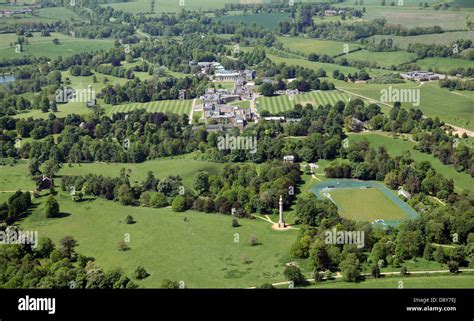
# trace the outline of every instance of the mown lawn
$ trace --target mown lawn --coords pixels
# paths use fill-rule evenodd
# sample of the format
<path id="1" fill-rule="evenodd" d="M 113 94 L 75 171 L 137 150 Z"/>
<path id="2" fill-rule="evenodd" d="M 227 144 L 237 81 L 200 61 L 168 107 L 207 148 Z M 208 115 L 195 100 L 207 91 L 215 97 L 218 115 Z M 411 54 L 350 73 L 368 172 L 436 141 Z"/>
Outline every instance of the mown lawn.
<path id="1" fill-rule="evenodd" d="M 377 219 L 392 220 L 403 220 L 407 218 L 406 213 L 379 190 L 377 188 L 363 189 L 349 188 L 351 189 L 336 189 L 328 192 L 336 203 L 338 207 L 340 215 L 349 219 L 360 221 L 365 221 L 372 222 Z"/>
<path id="2" fill-rule="evenodd" d="M 284 36 L 282 37 L 278 37 L 278 40 L 283 43 L 284 47 L 296 52 L 300 52 L 306 55 L 313 53 L 325 54 L 331 56 L 339 55 L 344 53 L 345 44 L 350 52 L 361 47 L 361 44 L 338 41 L 322 40 L 310 38 L 294 37 L 288 37 Z"/>
<path id="3" fill-rule="evenodd" d="M 41 37 L 38 33 L 34 33 L 34 36 L 30 38 L 26 37 L 25 38 L 29 43 L 22 46 L 22 51 L 17 53 L 15 43 L 18 37 L 16 34 L 0 34 L 0 59 L 4 58 L 7 59 L 16 58 L 30 55 L 37 57 L 43 57 L 53 58 L 59 56 L 68 56 L 84 52 L 97 51 L 104 49 L 108 49 L 112 48 L 114 44 L 113 40 L 107 39 L 90 39 L 78 38 L 54 32 L 48 37 Z M 59 44 L 57 45 L 52 42 L 54 38 L 59 39 Z"/>

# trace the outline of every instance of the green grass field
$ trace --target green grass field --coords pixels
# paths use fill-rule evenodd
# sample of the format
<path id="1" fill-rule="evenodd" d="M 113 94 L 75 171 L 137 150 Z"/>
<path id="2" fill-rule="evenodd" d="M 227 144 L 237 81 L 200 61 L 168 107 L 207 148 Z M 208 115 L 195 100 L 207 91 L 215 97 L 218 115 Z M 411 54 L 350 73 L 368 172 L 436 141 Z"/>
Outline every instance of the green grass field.
<path id="1" fill-rule="evenodd" d="M 38 230 L 40 236 L 49 236 L 56 242 L 67 234 L 73 236 L 79 243 L 77 250 L 82 254 L 94 257 L 98 265 L 106 269 L 119 268 L 131 277 L 135 268 L 141 264 L 151 275 L 147 278 L 136 282 L 143 287 L 159 287 L 164 278 L 185 282 L 186 287 L 246 287 L 284 280 L 283 271 L 286 263 L 290 261 L 288 251 L 296 236 L 297 231 L 293 230 L 282 232 L 272 230 L 271 225 L 261 220 L 239 219 L 240 227 L 232 229 L 230 216 L 192 212 L 174 213 L 169 209 L 155 209 L 135 207 L 125 207 L 113 202 L 100 199 L 78 203 L 71 201 L 69 195 L 57 196 L 61 205 L 61 211 L 65 213 L 65 217 L 54 219 L 45 219 L 43 212 L 43 204 L 39 204 L 32 214 L 20 224 L 23 229 Z M 130 236 L 129 251 L 119 252 L 117 245 L 119 241 L 124 239 L 126 233 Z M 130 225 L 124 223 L 125 217 L 131 214 L 137 223 Z M 257 237 L 261 245 L 251 247 L 249 243 L 252 236 Z M 183 221 L 186 216 L 189 222 Z"/>
<path id="2" fill-rule="evenodd" d="M 371 222 L 378 219 L 391 220 L 403 220 L 407 217 L 404 211 L 389 199 L 377 188 L 363 189 L 349 188 L 351 189 L 339 189 L 331 190 L 329 193 L 338 206 L 339 214 L 344 217 L 349 219 L 365 221 Z"/>
<path id="3" fill-rule="evenodd" d="M 472 99 L 472 95 L 455 91 L 451 92 L 445 89 L 439 87 L 438 82 L 426 83 L 420 87 L 418 83 L 410 82 L 402 84 L 383 85 L 379 84 L 357 84 L 342 82 L 344 81 L 331 80 L 336 86 L 336 88 L 348 91 L 348 92 L 370 98 L 376 101 L 380 101 L 382 89 L 388 90 L 388 87 L 391 86 L 395 89 L 416 88 L 420 88 L 420 106 L 414 106 L 409 103 L 402 103 L 402 107 L 408 108 L 418 108 L 427 116 L 434 117 L 438 116 L 442 120 L 451 124 L 473 130 L 474 128 L 474 103 Z"/>
<path id="4" fill-rule="evenodd" d="M 427 70 L 430 68 L 437 72 L 444 73 L 454 69 L 461 68 L 465 68 L 465 69 L 474 67 L 474 62 L 470 60 L 466 59 L 456 58 L 441 58 L 438 57 L 434 58 L 426 58 L 416 61 L 416 64 L 421 67 L 422 70 Z"/>
<path id="5" fill-rule="evenodd" d="M 4 58 L 7 59 L 31 55 L 36 57 L 40 57 L 44 56 L 49 58 L 53 58 L 59 56 L 67 56 L 83 52 L 96 51 L 104 49 L 109 49 L 113 47 L 114 41 L 110 39 L 98 40 L 100 39 L 92 39 L 76 38 L 58 33 L 53 32 L 50 37 L 41 37 L 38 33 L 34 33 L 34 36 L 30 38 L 24 38 L 28 40 L 29 44 L 23 45 L 23 52 L 15 52 L 16 48 L 14 44 L 17 40 L 18 36 L 14 34 L 0 34 L 0 59 Z M 61 43 L 57 45 L 53 44 L 53 39 L 58 38 Z"/>
<path id="6" fill-rule="evenodd" d="M 194 176 L 200 171 L 206 171 L 211 175 L 215 175 L 219 174 L 224 164 L 193 160 L 191 155 L 186 155 L 169 158 L 147 161 L 143 163 L 133 164 L 109 163 L 111 164 L 101 163 L 75 164 L 71 167 L 66 165 L 60 170 L 59 175 L 85 175 L 89 173 L 94 174 L 112 177 L 119 177 L 121 168 L 131 169 L 131 176 L 130 178 L 132 182 L 139 182 L 145 180 L 148 171 L 153 171 L 156 178 L 162 179 L 170 175 L 178 175 L 183 179 L 183 183 L 186 188 L 192 188 Z"/>
<path id="7" fill-rule="evenodd" d="M 405 0 L 403 6 L 388 6 L 390 5 L 381 6 L 379 0 L 374 0 L 370 6 L 368 1 L 364 1 L 363 5 L 354 5 L 353 0 L 351 6 L 360 9 L 366 6 L 366 14 L 364 14 L 363 19 L 370 20 L 385 18 L 389 24 L 398 24 L 407 28 L 426 27 L 438 25 L 445 30 L 468 30 L 466 23 L 467 12 L 459 11 L 435 10 L 431 8 L 422 8 L 417 7 L 420 2 L 428 2 L 426 1 L 412 1 L 414 6 L 409 6 L 409 0 Z M 339 4 L 336 6 L 344 6 L 348 4 Z"/>
<path id="8" fill-rule="evenodd" d="M 413 61 L 417 58 L 416 54 L 410 53 L 404 51 L 388 52 L 373 52 L 366 50 L 355 51 L 351 53 L 341 56 L 349 61 L 364 61 L 375 62 L 379 67 L 387 68 L 393 66 L 397 66 L 401 64 Z"/>
<path id="9" fill-rule="evenodd" d="M 347 47 L 350 52 L 361 47 L 361 45 L 356 43 L 352 43 L 339 41 L 321 40 L 309 38 L 295 37 L 278 37 L 278 40 L 283 43 L 284 47 L 285 47 L 295 52 L 298 52 L 307 55 L 311 53 L 315 53 L 324 54 L 331 56 L 339 55 L 344 53 L 345 44 Z"/>
<path id="10" fill-rule="evenodd" d="M 257 99 L 258 109 L 261 110 L 266 110 L 274 114 L 280 113 L 289 110 L 293 109 L 295 104 L 302 104 L 304 107 L 307 103 L 311 103 L 315 107 L 320 105 L 333 104 L 340 100 L 345 102 L 349 100 L 350 95 L 339 91 L 333 90 L 335 91 L 318 91 L 295 95 L 291 101 L 288 95 L 283 95 L 271 97 L 262 97 Z"/>
<path id="11" fill-rule="evenodd" d="M 316 62 L 310 61 L 306 59 L 296 58 L 286 58 L 275 55 L 267 52 L 267 57 L 271 60 L 276 63 L 285 63 L 288 65 L 298 65 L 307 68 L 315 70 L 324 69 L 329 77 L 334 70 L 338 70 L 343 73 L 346 74 L 350 73 L 353 74 L 360 71 L 359 69 L 353 67 L 343 66 L 335 64 Z M 389 73 L 389 71 L 381 69 L 373 69 L 367 70 L 367 71 L 372 77 Z"/>
<path id="12" fill-rule="evenodd" d="M 238 3 L 238 0 L 228 0 L 224 1 L 218 0 L 207 0 L 203 1 L 197 0 L 184 0 L 182 7 L 179 0 L 162 0 L 157 2 L 155 6 L 155 13 L 168 12 L 179 12 L 184 9 L 185 10 L 195 11 L 198 10 L 207 10 L 220 9 L 224 8 L 226 3 Z M 150 1 L 146 0 L 134 0 L 136 1 L 121 2 L 106 4 L 103 6 L 109 6 L 117 10 L 133 13 L 150 13 Z"/>
<path id="13" fill-rule="evenodd" d="M 35 187 L 35 182 L 29 177 L 28 173 L 28 166 L 27 161 L 20 161 L 12 166 L 8 165 L 4 165 L 0 166 L 0 191 L 14 192 L 19 189 L 32 191 Z"/>
<path id="14" fill-rule="evenodd" d="M 398 45 L 400 49 L 407 49 L 410 43 L 429 44 L 450 45 L 454 42 L 459 39 L 464 39 L 474 41 L 474 31 L 455 31 L 453 32 L 447 32 L 439 34 L 432 34 L 413 36 L 387 36 L 377 35 L 370 38 L 369 39 L 370 42 L 372 38 L 375 39 L 375 43 L 379 43 L 381 39 L 386 39 L 391 38 L 394 45 Z"/>
<path id="15" fill-rule="evenodd" d="M 147 112 L 169 112 L 177 114 L 185 114 L 190 115 L 192 104 L 192 100 L 167 100 L 163 101 L 155 101 L 147 103 L 135 103 L 119 105 L 112 106 L 110 109 L 109 114 L 128 112 L 138 109 L 146 109 Z"/>
<path id="16" fill-rule="evenodd" d="M 229 104 L 232 105 L 239 106 L 241 108 L 250 108 L 250 101 L 236 101 L 238 102 L 233 102 Z"/>
<path id="17" fill-rule="evenodd" d="M 374 148 L 377 148 L 381 146 L 385 147 L 391 156 L 399 156 L 405 151 L 410 151 L 412 157 L 417 161 L 429 161 L 435 170 L 443 174 L 446 178 L 454 180 L 455 187 L 458 192 L 471 189 L 474 183 L 474 179 L 466 173 L 457 172 L 453 166 L 442 164 L 439 159 L 430 154 L 422 153 L 413 149 L 415 143 L 411 141 L 399 138 L 397 139 L 390 137 L 385 133 L 378 133 L 371 133 L 351 134 L 349 137 L 349 144 L 351 141 L 358 142 L 367 139 Z"/>
<path id="18" fill-rule="evenodd" d="M 50 7 L 48 8 L 43 8 L 38 11 L 38 16 L 44 19 L 59 20 L 81 20 L 83 19 L 74 12 L 64 7 Z"/>
<path id="19" fill-rule="evenodd" d="M 221 21 L 223 23 L 242 23 L 250 25 L 255 24 L 262 27 L 270 29 L 277 27 L 280 22 L 284 21 L 289 19 L 288 14 L 284 13 L 257 13 L 259 14 L 236 15 L 231 15 L 213 18 L 217 21 Z"/>

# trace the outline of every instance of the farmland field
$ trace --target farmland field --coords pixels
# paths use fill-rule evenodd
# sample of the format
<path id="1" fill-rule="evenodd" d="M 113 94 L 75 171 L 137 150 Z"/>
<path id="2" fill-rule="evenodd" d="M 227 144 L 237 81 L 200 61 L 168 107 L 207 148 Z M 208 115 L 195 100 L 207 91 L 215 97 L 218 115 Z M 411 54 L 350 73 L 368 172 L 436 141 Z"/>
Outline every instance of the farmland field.
<path id="1" fill-rule="evenodd" d="M 281 57 L 267 52 L 267 57 L 271 60 L 276 63 L 285 63 L 288 65 L 298 65 L 307 68 L 315 70 L 324 69 L 329 77 L 335 69 L 345 74 L 349 73 L 353 74 L 360 71 L 359 69 L 353 67 L 343 66 L 335 64 L 326 63 L 310 61 L 306 59 L 296 58 Z M 388 73 L 390 71 L 380 69 L 376 69 L 372 68 L 372 69 L 366 71 L 372 76 L 382 75 Z"/>
<path id="2" fill-rule="evenodd" d="M 339 91 L 333 90 L 335 91 L 316 91 L 302 94 L 294 95 L 292 100 L 290 100 L 290 97 L 286 95 L 282 95 L 273 97 L 262 97 L 257 100 L 257 105 L 259 110 L 267 110 L 273 114 L 277 114 L 285 111 L 293 109 L 295 104 L 300 104 L 305 105 L 310 102 L 315 108 L 320 105 L 333 104 L 340 100 L 345 102 L 349 100 L 349 95 L 345 93 Z"/>
<path id="3" fill-rule="evenodd" d="M 348 50 L 351 51 L 355 50 L 361 47 L 361 45 L 356 43 L 352 43 L 336 41 L 325 40 L 321 40 L 309 38 L 295 37 L 278 37 L 278 40 L 283 43 L 284 47 L 285 47 L 295 52 L 300 52 L 306 55 L 313 53 L 325 54 L 330 56 L 334 56 L 339 55 L 344 53 L 344 47 L 347 43 L 348 47 Z"/>
<path id="4" fill-rule="evenodd" d="M 443 73 L 447 72 L 454 69 L 461 68 L 465 68 L 465 69 L 474 67 L 474 61 L 465 59 L 455 58 L 443 58 L 438 57 L 434 58 L 426 58 L 416 61 L 416 64 L 422 68 L 420 69 L 426 70 L 431 69 L 438 72 Z"/>
<path id="5" fill-rule="evenodd" d="M 404 63 L 410 62 L 416 59 L 416 54 L 403 51 L 387 52 L 373 52 L 366 50 L 355 51 L 351 53 L 341 56 L 349 61 L 366 61 L 375 63 L 379 66 L 385 68 L 393 66 L 397 66 Z"/>
<path id="6" fill-rule="evenodd" d="M 427 116 L 434 117 L 438 116 L 442 120 L 448 123 L 466 128 L 472 130 L 474 129 L 474 104 L 471 95 L 455 91 L 451 92 L 445 89 L 439 87 L 438 82 L 430 83 L 426 83 L 421 86 L 418 83 L 410 82 L 403 84 L 386 85 L 376 84 L 352 84 L 340 81 L 330 80 L 336 84 L 336 88 L 352 93 L 368 97 L 376 101 L 380 101 L 381 97 L 381 89 L 387 90 L 389 86 L 400 89 L 407 88 L 420 88 L 420 106 L 414 106 L 408 103 L 401 103 L 406 108 L 418 108 Z"/>
<path id="7" fill-rule="evenodd" d="M 155 7 L 155 13 L 168 12 L 178 12 L 183 9 L 188 10 L 198 10 L 215 9 L 224 8 L 224 3 L 238 3 L 238 0 L 226 0 L 225 2 L 220 0 L 208 0 L 204 1 L 196 0 L 184 0 L 184 6 L 180 6 L 180 0 L 163 0 L 158 2 Z M 136 0 L 134 1 L 121 2 L 115 3 L 105 4 L 102 6 L 108 6 L 113 8 L 119 10 L 135 14 L 138 13 L 150 13 L 150 1 L 144 0 Z"/>
<path id="8" fill-rule="evenodd" d="M 372 38 L 375 39 L 375 43 L 379 43 L 381 39 L 386 39 L 391 38 L 394 45 L 398 45 L 400 49 L 407 49 L 410 43 L 427 44 L 450 45 L 457 40 L 464 39 L 474 41 L 474 31 L 456 31 L 452 32 L 447 32 L 439 34 L 432 34 L 413 36 L 385 36 L 377 35 L 370 38 L 369 39 L 370 42 Z"/>
<path id="9" fill-rule="evenodd" d="M 405 0 L 404 6 L 393 6 L 367 5 L 365 0 L 363 6 L 353 6 L 361 9 L 366 6 L 366 13 L 362 18 L 366 20 L 385 18 L 389 24 L 399 24 L 407 28 L 426 27 L 438 25 L 445 30 L 468 30 L 466 23 L 467 12 L 457 11 L 436 10 L 429 8 L 422 8 L 408 6 L 408 1 Z M 345 6 L 342 4 L 338 4 L 338 6 Z M 419 4 L 418 0 L 415 4 Z M 377 0 L 379 4 L 381 3 Z"/>
<path id="10" fill-rule="evenodd" d="M 258 14 L 238 15 L 231 15 L 213 18 L 216 20 L 218 20 L 224 23 L 239 23 L 241 22 L 245 24 L 252 24 L 254 23 L 265 28 L 272 29 L 278 26 L 279 22 L 284 21 L 288 19 L 288 15 L 285 13 L 262 13 Z"/>
<path id="11" fill-rule="evenodd" d="M 156 101 L 145 103 L 135 103 L 119 105 L 112 106 L 109 111 L 109 114 L 129 112 L 138 109 L 146 109 L 147 112 L 171 112 L 177 114 L 185 114 L 189 115 L 191 111 L 192 100 L 167 100 L 163 101 Z"/>
<path id="12" fill-rule="evenodd" d="M 30 55 L 37 57 L 41 57 L 43 56 L 51 58 L 59 56 L 67 56 L 83 52 L 94 51 L 98 51 L 104 49 L 109 49 L 113 47 L 114 41 L 110 39 L 105 40 L 93 39 L 76 38 L 58 33 L 52 32 L 50 37 L 42 37 L 36 32 L 32 38 L 24 37 L 28 40 L 29 44 L 23 45 L 22 52 L 15 52 L 16 48 L 14 44 L 17 40 L 18 36 L 15 34 L 1 34 L 0 37 L 1 42 L 0 49 L 0 59 L 4 58 L 8 59 Z M 59 39 L 59 45 L 53 44 L 53 39 L 55 38 Z"/>

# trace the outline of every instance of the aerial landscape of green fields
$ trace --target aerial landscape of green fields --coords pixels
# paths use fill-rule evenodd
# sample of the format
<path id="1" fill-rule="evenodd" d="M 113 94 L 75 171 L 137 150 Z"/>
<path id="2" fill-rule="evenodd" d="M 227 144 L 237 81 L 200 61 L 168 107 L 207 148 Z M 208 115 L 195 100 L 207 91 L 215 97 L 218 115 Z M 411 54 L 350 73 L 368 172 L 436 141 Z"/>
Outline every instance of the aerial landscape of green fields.
<path id="1" fill-rule="evenodd" d="M 0 289 L 296 289 L 401 289 L 474 289 L 474 2 L 465 0 L 158 0 L 70 0 L 0 1 Z M 33 238 L 20 238 L 22 232 L 32 232 Z"/>

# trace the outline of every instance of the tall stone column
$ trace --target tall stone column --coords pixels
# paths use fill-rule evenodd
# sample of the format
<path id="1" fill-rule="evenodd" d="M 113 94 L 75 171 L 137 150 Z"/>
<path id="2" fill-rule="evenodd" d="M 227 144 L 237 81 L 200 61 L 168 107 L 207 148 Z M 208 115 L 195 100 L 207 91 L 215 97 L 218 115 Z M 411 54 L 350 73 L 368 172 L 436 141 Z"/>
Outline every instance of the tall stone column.
<path id="1" fill-rule="evenodd" d="M 283 216 L 283 200 L 281 195 L 280 194 L 279 207 L 279 220 L 278 225 L 281 229 L 282 228 L 286 227 Z"/>

